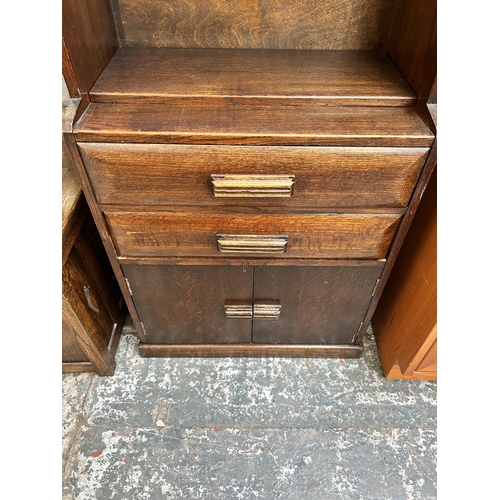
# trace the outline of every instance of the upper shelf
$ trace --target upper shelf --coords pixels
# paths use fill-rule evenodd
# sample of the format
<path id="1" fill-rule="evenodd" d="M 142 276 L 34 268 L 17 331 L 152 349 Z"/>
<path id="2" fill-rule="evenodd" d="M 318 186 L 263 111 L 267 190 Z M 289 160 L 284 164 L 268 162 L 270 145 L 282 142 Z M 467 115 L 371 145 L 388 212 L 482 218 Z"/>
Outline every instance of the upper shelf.
<path id="1" fill-rule="evenodd" d="M 90 91 L 91 101 L 103 103 L 160 103 L 181 101 L 250 103 L 269 104 L 300 104 L 382 106 L 413 106 L 416 101 L 416 96 L 403 77 L 383 51 L 321 51 L 299 50 L 212 49 L 156 48 L 137 48 L 121 47 L 116 53 Z"/>

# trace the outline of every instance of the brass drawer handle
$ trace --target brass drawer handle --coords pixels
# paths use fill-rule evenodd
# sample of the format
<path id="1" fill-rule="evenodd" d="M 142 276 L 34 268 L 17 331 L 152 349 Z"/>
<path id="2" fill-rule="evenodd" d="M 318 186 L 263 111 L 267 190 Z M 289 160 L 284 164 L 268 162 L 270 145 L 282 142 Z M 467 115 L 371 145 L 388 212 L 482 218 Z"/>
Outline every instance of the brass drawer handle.
<path id="1" fill-rule="evenodd" d="M 275 304 L 267 304 L 261 303 L 263 304 L 254 304 L 253 309 L 253 319 L 260 320 L 278 320 L 281 312 L 281 307 L 282 307 L 279 303 Z"/>
<path id="2" fill-rule="evenodd" d="M 268 320 L 278 320 L 281 312 L 281 305 L 277 302 L 269 304 L 267 303 L 261 303 L 252 305 L 246 304 L 224 304 L 224 309 L 226 318 L 231 319 L 245 319 Z"/>
<path id="3" fill-rule="evenodd" d="M 238 304 L 225 304 L 224 306 L 225 316 L 230 319 L 252 319 L 253 315 L 252 305 Z"/>
<path id="4" fill-rule="evenodd" d="M 286 235 L 239 235 L 217 234 L 216 236 L 218 251 L 220 252 L 243 253 L 285 253 L 287 244 L 288 236 Z"/>
<path id="5" fill-rule="evenodd" d="M 290 197 L 292 194 L 295 176 L 293 175 L 280 175 L 224 174 L 211 174 L 214 197 Z"/>

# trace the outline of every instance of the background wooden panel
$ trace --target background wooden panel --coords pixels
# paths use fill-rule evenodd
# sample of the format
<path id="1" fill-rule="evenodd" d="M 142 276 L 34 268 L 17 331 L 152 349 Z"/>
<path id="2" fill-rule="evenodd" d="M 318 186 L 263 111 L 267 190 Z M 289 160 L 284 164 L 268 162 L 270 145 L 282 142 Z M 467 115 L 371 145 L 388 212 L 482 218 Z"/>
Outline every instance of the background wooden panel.
<path id="1" fill-rule="evenodd" d="M 122 265 L 123 269 L 132 289 L 134 301 L 141 321 L 144 325 L 149 344 L 180 344 L 243 343 L 251 341 L 252 319 L 229 319 L 225 317 L 224 302 L 252 304 L 252 267 L 234 266 L 174 266 Z"/>
<path id="2" fill-rule="evenodd" d="M 333 267 L 255 267 L 254 302 L 260 301 L 265 302 L 277 300 L 283 306 L 278 320 L 273 321 L 254 319 L 253 342 L 260 343 L 305 344 L 317 345 L 334 344 L 347 344 L 351 343 L 367 310 L 376 281 L 380 276 L 385 263 L 379 262 L 377 266 Z"/>
<path id="3" fill-rule="evenodd" d="M 394 0 L 246 0 L 238 1 L 216 0 L 112 0 L 121 45 L 128 46 L 229 48 L 296 49 L 371 49 L 380 47 L 384 44 Z"/>
<path id="4" fill-rule="evenodd" d="M 205 106 L 198 105 L 124 104 L 91 103 L 79 122 L 75 124 L 73 137 L 78 141 L 209 144 L 276 144 L 290 145 L 297 144 L 311 145 L 429 147 L 435 137 L 413 108 L 403 107 L 361 107 L 283 106 L 237 105 L 228 103 Z"/>
<path id="5" fill-rule="evenodd" d="M 225 211 L 206 213 L 204 209 L 197 213 L 193 208 L 188 211 L 158 212 L 105 212 L 106 219 L 118 253 L 122 256 L 222 256 L 248 256 L 257 255 L 252 253 L 222 254 L 217 250 L 216 234 L 255 235 L 288 235 L 288 245 L 285 253 L 272 254 L 275 258 L 285 257 L 309 257 L 371 259 L 379 259 L 384 258 L 400 220 L 401 214 L 349 214 L 321 213 L 299 214 L 287 213 L 265 214 L 251 214 Z"/>
<path id="6" fill-rule="evenodd" d="M 155 145 L 133 144 L 80 143 L 79 147 L 98 200 L 102 204 L 147 205 L 251 205 L 347 207 L 405 207 L 408 202 L 428 151 L 424 148 L 360 148 L 221 146 Z M 210 174 L 295 174 L 293 193 L 289 198 L 256 198 L 214 197 Z"/>
<path id="7" fill-rule="evenodd" d="M 120 48 L 92 88 L 91 95 L 92 102 L 164 102 L 182 99 L 183 103 L 222 101 L 228 99 L 239 102 L 277 103 L 318 102 L 323 104 L 350 105 L 396 106 L 414 105 L 416 96 L 384 51 L 326 51 L 210 49 L 150 48 Z"/>

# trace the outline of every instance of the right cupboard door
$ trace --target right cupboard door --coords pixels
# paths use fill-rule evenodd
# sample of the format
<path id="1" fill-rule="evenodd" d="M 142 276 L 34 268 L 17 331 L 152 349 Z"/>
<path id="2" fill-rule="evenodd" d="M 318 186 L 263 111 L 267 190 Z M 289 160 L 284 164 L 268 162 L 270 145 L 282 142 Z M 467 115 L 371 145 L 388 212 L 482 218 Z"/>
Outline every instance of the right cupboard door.
<path id="1" fill-rule="evenodd" d="M 337 266 L 256 266 L 254 270 L 254 308 L 258 304 L 263 312 L 260 316 L 254 313 L 252 342 L 266 344 L 287 344 L 310 345 L 348 344 L 352 342 L 367 311 L 375 287 L 384 267 L 385 261 L 367 261 Z M 272 310 L 279 312 L 273 315 Z M 266 309 L 271 313 L 266 315 Z"/>

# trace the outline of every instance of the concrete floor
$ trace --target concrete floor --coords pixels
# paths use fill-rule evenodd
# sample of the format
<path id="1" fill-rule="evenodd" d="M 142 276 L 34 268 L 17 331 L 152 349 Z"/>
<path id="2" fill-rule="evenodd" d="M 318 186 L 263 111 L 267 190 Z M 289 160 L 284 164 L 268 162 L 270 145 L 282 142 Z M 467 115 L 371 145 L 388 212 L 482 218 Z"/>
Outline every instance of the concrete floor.
<path id="1" fill-rule="evenodd" d="M 114 377 L 102 377 L 92 374 L 63 374 L 63 500 L 126 499 L 144 500 L 191 499 L 296 499 L 431 500 L 436 498 L 436 439 L 437 387 L 436 382 L 392 381 L 384 379 L 375 340 L 365 337 L 365 352 L 360 360 L 319 359 L 191 358 L 142 359 L 137 352 L 138 339 L 130 325 L 122 336 L 117 354 L 117 368 Z"/>

